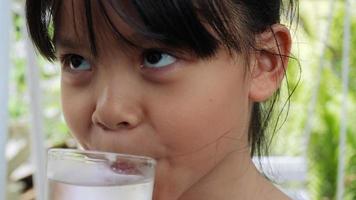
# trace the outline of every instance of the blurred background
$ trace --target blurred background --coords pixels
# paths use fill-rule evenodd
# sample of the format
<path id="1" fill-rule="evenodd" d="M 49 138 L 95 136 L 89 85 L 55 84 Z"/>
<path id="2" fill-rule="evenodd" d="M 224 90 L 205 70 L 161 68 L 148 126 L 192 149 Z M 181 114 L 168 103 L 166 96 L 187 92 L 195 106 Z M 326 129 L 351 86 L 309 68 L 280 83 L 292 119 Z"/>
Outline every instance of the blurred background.
<path id="1" fill-rule="evenodd" d="M 296 59 L 292 59 L 287 72 L 287 81 L 283 86 L 281 98 L 282 106 L 288 97 L 288 88 L 291 92 L 298 85 L 290 100 L 288 118 L 274 137 L 271 147 L 270 157 L 261 159 L 265 173 L 273 179 L 279 187 L 296 199 L 330 200 L 337 199 L 356 200 L 356 11 L 356 0 L 300 0 L 300 19 L 291 28 L 294 40 L 293 55 Z M 59 90 L 59 66 L 47 62 L 35 54 L 27 36 L 23 10 L 24 0 L 0 0 L 0 44 L 2 49 L 0 57 L 1 81 L 0 107 L 2 107 L 0 118 L 0 153 L 0 179 L 0 200 L 24 200 L 37 199 L 42 200 L 41 193 L 43 185 L 45 149 L 55 147 L 74 148 L 76 145 L 66 126 L 61 113 Z"/>

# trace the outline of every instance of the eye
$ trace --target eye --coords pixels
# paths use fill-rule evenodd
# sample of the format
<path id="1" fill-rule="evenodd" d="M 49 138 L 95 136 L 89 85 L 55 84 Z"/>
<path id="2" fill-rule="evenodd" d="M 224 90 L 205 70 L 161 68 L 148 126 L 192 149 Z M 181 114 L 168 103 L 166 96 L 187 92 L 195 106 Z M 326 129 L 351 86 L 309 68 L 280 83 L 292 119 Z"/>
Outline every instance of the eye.
<path id="1" fill-rule="evenodd" d="M 168 66 L 176 62 L 177 58 L 167 53 L 162 52 L 157 50 L 151 50 L 145 53 L 144 52 L 143 61 L 143 67 L 152 68 L 163 68 Z"/>
<path id="2" fill-rule="evenodd" d="M 64 62 L 63 60 L 64 65 L 69 67 L 71 71 L 87 71 L 91 70 L 91 66 L 89 62 L 83 57 L 79 55 L 74 54 L 70 54 L 63 57 Z"/>

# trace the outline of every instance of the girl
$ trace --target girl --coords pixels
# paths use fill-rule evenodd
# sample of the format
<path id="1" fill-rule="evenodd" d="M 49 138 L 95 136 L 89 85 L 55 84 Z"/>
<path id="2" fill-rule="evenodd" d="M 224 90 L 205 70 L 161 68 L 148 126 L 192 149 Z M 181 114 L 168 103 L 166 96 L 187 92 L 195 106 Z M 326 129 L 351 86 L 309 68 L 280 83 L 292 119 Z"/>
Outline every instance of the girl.
<path id="1" fill-rule="evenodd" d="M 289 199 L 257 171 L 251 159 L 252 155 L 261 155 L 269 117 L 274 104 L 261 104 L 269 100 L 274 101 L 284 75 L 291 49 L 291 38 L 289 29 L 279 23 L 283 6 L 281 0 L 110 0 L 103 1 L 86 0 L 27 0 L 26 8 L 28 25 L 32 40 L 41 54 L 51 61 L 59 60 L 62 66 L 61 77 L 61 91 L 63 111 L 67 123 L 73 135 L 84 149 L 150 156 L 158 160 L 154 193 L 154 200 L 186 200 Z M 289 9 L 293 12 L 296 3 L 289 0 Z"/>

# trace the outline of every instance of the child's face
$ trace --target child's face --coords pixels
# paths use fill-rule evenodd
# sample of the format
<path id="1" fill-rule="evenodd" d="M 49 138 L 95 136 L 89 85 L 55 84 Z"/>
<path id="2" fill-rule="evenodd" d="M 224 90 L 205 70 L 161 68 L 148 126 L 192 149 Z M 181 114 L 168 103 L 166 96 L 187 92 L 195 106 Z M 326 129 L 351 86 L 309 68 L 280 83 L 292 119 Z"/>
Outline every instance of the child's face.
<path id="1" fill-rule="evenodd" d="M 86 30 L 82 30 L 80 26 L 80 16 L 72 17 L 71 3 L 64 3 L 61 13 L 62 16 L 57 35 L 57 48 L 59 56 L 67 55 L 62 69 L 61 80 L 62 105 L 65 118 L 72 133 L 83 147 L 88 149 L 150 156 L 158 160 L 158 164 L 167 162 L 173 169 L 175 165 L 192 169 L 198 165 L 197 174 L 208 170 L 229 152 L 247 146 L 247 137 L 250 109 L 249 94 L 249 80 L 243 58 L 238 56 L 233 58 L 224 50 L 219 50 L 216 56 L 207 60 L 198 59 L 188 53 L 176 55 L 174 51 L 170 53 L 129 49 L 113 36 L 111 31 L 104 24 L 100 17 L 94 17 L 95 31 L 97 35 L 98 53 L 97 58 L 91 55 L 89 43 L 86 39 Z M 118 19 L 115 23 L 126 37 L 134 37 L 132 30 Z M 157 48 L 149 42 L 142 39 L 141 44 L 148 48 Z M 75 27 L 74 22 L 79 23 Z"/>

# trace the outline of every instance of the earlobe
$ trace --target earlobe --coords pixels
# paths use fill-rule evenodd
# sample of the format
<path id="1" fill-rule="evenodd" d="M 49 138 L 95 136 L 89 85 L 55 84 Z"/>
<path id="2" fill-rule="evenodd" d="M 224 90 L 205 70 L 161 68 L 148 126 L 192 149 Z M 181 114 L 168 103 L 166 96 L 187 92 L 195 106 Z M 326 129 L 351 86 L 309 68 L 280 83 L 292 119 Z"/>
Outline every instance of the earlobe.
<path id="1" fill-rule="evenodd" d="M 255 61 L 254 60 L 255 65 L 252 67 L 251 84 L 249 94 L 250 100 L 256 102 L 260 102 L 265 101 L 274 94 L 279 87 L 284 77 L 288 62 L 291 48 L 291 37 L 288 28 L 280 24 L 275 24 L 269 29 L 262 33 L 257 36 L 256 41 L 258 49 L 254 57 Z"/>

